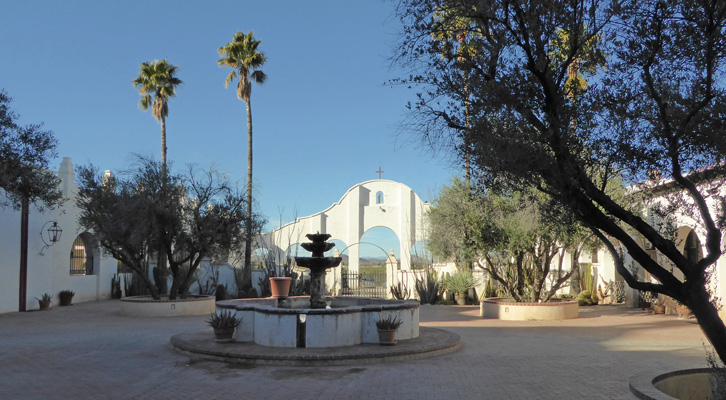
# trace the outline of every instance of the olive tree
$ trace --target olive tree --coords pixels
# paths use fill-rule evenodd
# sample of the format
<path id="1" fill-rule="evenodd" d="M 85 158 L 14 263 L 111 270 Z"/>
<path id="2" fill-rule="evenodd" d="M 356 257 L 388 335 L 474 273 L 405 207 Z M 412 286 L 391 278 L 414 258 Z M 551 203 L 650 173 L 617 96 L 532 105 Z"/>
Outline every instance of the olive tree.
<path id="1" fill-rule="evenodd" d="M 26 305 L 28 245 L 28 230 L 30 207 L 31 203 L 40 209 L 48 208 L 52 209 L 63 204 L 62 192 L 59 187 L 59 180 L 55 173 L 49 170 L 49 163 L 56 155 L 56 141 L 52 131 L 42 129 L 42 124 L 33 124 L 22 126 L 17 123 L 18 116 L 10 107 L 11 99 L 4 90 L 0 90 L 0 188 L 4 193 L 5 198 L 0 200 L 0 207 L 10 206 L 21 211 L 20 269 L 19 276 L 19 311 L 25 311 Z"/>
<path id="2" fill-rule="evenodd" d="M 148 258 L 150 249 L 164 252 L 168 260 L 172 278 L 172 285 L 169 292 L 170 299 L 187 297 L 195 272 L 203 259 L 236 251 L 244 240 L 246 198 L 215 170 L 201 171 L 190 166 L 186 175 L 175 174 L 171 168 L 141 157 L 134 169 L 122 178 L 103 177 L 93 166 L 81 166 L 78 171 L 79 190 L 77 204 L 81 211 L 79 222 L 84 228 L 92 231 L 106 253 L 121 261 L 140 277 L 152 296 L 157 299 L 161 296 L 158 288 L 148 275 Z M 262 222 L 256 215 L 254 220 L 256 230 L 260 229 Z"/>
<path id="3" fill-rule="evenodd" d="M 566 254 L 578 252 L 582 229 L 570 214 L 561 210 L 540 193 L 514 192 L 499 194 L 484 188 L 469 189 L 464 182 L 455 179 L 451 185 L 441 190 L 428 214 L 430 228 L 429 245 L 433 254 L 443 259 L 453 260 L 459 266 L 471 264 L 485 271 L 517 301 L 546 302 L 561 288 L 566 287 L 577 267 L 565 271 L 564 265 Z"/>
<path id="4" fill-rule="evenodd" d="M 726 2 L 699 0 L 593 0 L 578 2 L 563 0 L 432 0 L 402 0 L 398 9 L 404 25 L 403 40 L 396 60 L 411 69 L 412 75 L 403 82 L 422 85 L 416 102 L 411 105 L 413 111 L 410 126 L 419 129 L 427 140 L 441 147 L 467 130 L 478 179 L 484 182 L 503 181 L 513 188 L 534 187 L 571 211 L 608 249 L 620 274 L 631 288 L 668 295 L 691 308 L 705 334 L 722 360 L 726 360 L 726 327 L 718 314 L 718 303 L 709 290 L 708 277 L 722 253 L 722 233 L 725 223 L 722 193 L 703 183 L 724 177 L 726 149 L 723 131 L 726 114 L 726 93 L 722 77 L 726 56 Z M 619 199 L 604 189 L 617 176 L 633 188 L 655 170 L 678 192 L 677 212 L 693 215 L 705 242 L 703 258 L 691 261 L 678 250 L 676 239 L 649 223 L 627 198 Z M 443 46 L 436 31 L 452 25 L 438 21 L 449 16 L 468 21 L 467 29 L 475 32 L 466 46 L 477 48 L 461 58 L 454 50 L 451 57 L 441 57 Z M 567 84 L 573 65 L 588 59 L 593 39 L 597 39 L 605 56 L 606 68 L 578 71 L 590 74 L 587 86 Z M 652 275 L 653 281 L 641 280 L 626 267 L 626 255 Z M 466 93 L 461 90 L 461 62 L 469 70 Z M 460 106 L 463 95 L 477 114 L 469 116 Z M 640 244 L 648 241 L 661 256 L 654 259 Z M 568 33 L 563 46 L 563 30 Z"/>

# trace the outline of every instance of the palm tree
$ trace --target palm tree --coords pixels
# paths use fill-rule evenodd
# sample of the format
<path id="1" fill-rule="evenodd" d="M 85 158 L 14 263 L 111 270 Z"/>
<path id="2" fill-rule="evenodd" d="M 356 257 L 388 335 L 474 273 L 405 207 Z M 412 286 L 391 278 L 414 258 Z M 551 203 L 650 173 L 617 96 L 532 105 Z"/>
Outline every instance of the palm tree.
<path id="1" fill-rule="evenodd" d="M 470 125 L 471 109 L 469 79 L 472 68 L 466 64 L 478 52 L 472 43 L 475 39 L 481 36 L 473 26 L 470 19 L 451 9 L 444 8 L 437 11 L 434 16 L 437 26 L 433 34 L 433 39 L 443 43 L 441 47 L 441 56 L 445 61 L 452 57 L 456 59 L 462 76 L 464 111 L 464 125 L 463 142 L 465 183 L 466 187 L 470 188 L 471 166 L 471 150 Z"/>
<path id="2" fill-rule="evenodd" d="M 551 42 L 553 50 L 551 53 L 552 58 L 559 64 L 570 62 L 567 66 L 568 77 L 565 81 L 564 88 L 566 94 L 574 101 L 575 96 L 579 93 L 587 89 L 587 81 L 582 75 L 583 73 L 587 75 L 594 75 L 598 68 L 606 67 L 607 61 L 607 55 L 601 48 L 602 34 L 595 34 L 588 37 L 585 25 L 579 26 L 579 31 L 574 35 L 569 31 L 565 29 L 558 29 L 557 34 L 557 38 Z M 572 48 L 577 49 L 575 54 L 573 54 Z"/>
<path id="3" fill-rule="evenodd" d="M 236 77 L 238 81 L 237 90 L 237 97 L 246 104 L 247 127 L 248 133 L 247 187 L 247 208 L 244 266 L 242 284 L 251 286 L 251 258 L 252 236 L 252 168 L 253 158 L 252 135 L 251 88 L 253 81 L 262 84 L 266 79 L 266 74 L 260 69 L 266 61 L 265 55 L 257 50 L 262 41 L 253 38 L 253 30 L 246 34 L 237 31 L 233 36 L 233 40 L 217 50 L 222 58 L 218 60 L 218 65 L 233 68 L 225 80 L 225 89 Z"/>
<path id="4" fill-rule="evenodd" d="M 175 87 L 183 83 L 176 75 L 178 67 L 168 63 L 166 59 L 160 60 L 143 62 L 140 66 L 140 75 L 132 81 L 135 88 L 139 88 L 139 93 L 142 97 L 139 102 L 139 107 L 145 111 L 151 106 L 153 115 L 161 124 L 161 139 L 162 171 L 166 177 L 167 164 L 166 127 L 165 120 L 168 115 L 168 99 L 176 95 Z M 168 270 L 165 254 L 161 249 L 158 253 L 158 275 L 154 275 L 160 293 L 166 293 Z M 153 102 L 151 97 L 153 93 L 154 97 Z"/>
<path id="5" fill-rule="evenodd" d="M 139 94 L 142 96 L 139 102 L 139 107 L 146 112 L 151 105 L 152 111 L 152 115 L 161 123 L 161 139 L 162 161 L 163 168 L 166 169 L 167 161 L 166 130 L 165 120 L 168 115 L 168 98 L 176 96 L 175 87 L 183 83 L 176 75 L 178 67 L 168 63 L 166 59 L 162 60 L 148 61 L 140 64 L 140 73 L 138 77 L 132 81 L 135 88 L 139 88 Z M 154 98 L 152 103 L 152 93 Z"/>

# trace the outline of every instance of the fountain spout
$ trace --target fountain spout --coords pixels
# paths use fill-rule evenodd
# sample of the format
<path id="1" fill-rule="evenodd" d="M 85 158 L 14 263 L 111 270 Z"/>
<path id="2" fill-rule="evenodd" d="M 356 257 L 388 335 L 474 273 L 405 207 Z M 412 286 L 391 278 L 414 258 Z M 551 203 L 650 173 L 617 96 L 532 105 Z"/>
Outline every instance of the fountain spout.
<path id="1" fill-rule="evenodd" d="M 299 267 L 309 268 L 310 272 L 310 288 L 311 292 L 310 303 L 310 308 L 315 309 L 320 309 L 326 307 L 324 296 L 325 276 L 327 269 L 337 267 L 343 259 L 340 257 L 324 257 L 324 253 L 335 247 L 335 243 L 328 243 L 327 240 L 332 236 L 329 234 L 323 234 L 317 233 L 305 235 L 312 242 L 300 244 L 304 249 L 312 253 L 312 257 L 295 257 L 296 262 Z"/>

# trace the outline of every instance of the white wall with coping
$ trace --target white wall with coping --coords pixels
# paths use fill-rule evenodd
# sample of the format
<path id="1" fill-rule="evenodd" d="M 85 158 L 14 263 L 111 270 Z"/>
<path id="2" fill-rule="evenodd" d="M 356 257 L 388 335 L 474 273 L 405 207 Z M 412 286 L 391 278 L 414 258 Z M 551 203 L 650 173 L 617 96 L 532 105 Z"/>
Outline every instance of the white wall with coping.
<path id="1" fill-rule="evenodd" d="M 36 298 L 45 293 L 53 295 L 53 305 L 59 305 L 59 291 L 72 289 L 75 293 L 73 303 L 106 299 L 111 299 L 111 280 L 117 269 L 117 261 L 110 257 L 103 257 L 97 247 L 94 252 L 93 275 L 70 275 L 70 257 L 72 245 L 77 236 L 83 233 L 78 224 L 79 211 L 75 204 L 75 197 L 78 189 L 74 182 L 74 171 L 70 158 L 64 158 L 58 171 L 63 197 L 68 199 L 59 209 L 41 212 L 31 204 L 29 218 L 27 285 L 25 302 L 27 310 L 34 310 L 39 308 Z M 0 313 L 16 312 L 19 308 L 20 231 L 21 212 L 10 207 L 0 209 L 0 259 Z M 56 221 L 63 230 L 60 241 L 40 253 L 44 245 L 40 235 L 44 224 L 49 221 Z M 0 197 L 5 195 L 0 190 Z"/>
<path id="2" fill-rule="evenodd" d="M 186 299 L 169 300 L 167 297 L 160 300 L 154 300 L 149 296 L 133 296 L 121 298 L 121 305 L 120 310 L 122 315 L 136 317 L 168 317 L 198 315 L 207 315 L 215 312 L 215 296 L 190 297 Z"/>
<path id="3" fill-rule="evenodd" d="M 355 185 L 344 194 L 339 201 L 328 208 L 316 214 L 298 219 L 263 236 L 262 241 L 264 247 L 275 252 L 276 259 L 281 259 L 291 245 L 307 241 L 305 234 L 318 232 L 331 234 L 333 238 L 346 243 L 349 260 L 349 268 L 352 273 L 359 270 L 359 243 L 365 232 L 374 227 L 385 227 L 390 229 L 399 237 L 400 247 L 401 270 L 409 270 L 411 261 L 410 252 L 416 241 L 425 239 L 426 235 L 424 216 L 431 204 L 423 202 L 417 194 L 405 184 L 389 180 L 377 179 Z M 377 203 L 379 192 L 383 198 L 382 203 Z"/>

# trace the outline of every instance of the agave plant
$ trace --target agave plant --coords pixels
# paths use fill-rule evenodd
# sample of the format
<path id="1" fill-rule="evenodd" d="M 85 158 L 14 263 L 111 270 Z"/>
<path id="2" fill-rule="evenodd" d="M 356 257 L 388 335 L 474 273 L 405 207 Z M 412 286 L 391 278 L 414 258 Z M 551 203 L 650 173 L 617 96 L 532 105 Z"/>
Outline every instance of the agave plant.
<path id="1" fill-rule="evenodd" d="M 213 328 L 217 329 L 232 328 L 236 327 L 241 323 L 242 319 L 237 317 L 232 311 L 224 310 L 219 313 L 212 313 L 209 319 L 205 321 Z"/>
<path id="2" fill-rule="evenodd" d="M 376 323 L 377 328 L 381 330 L 393 330 L 397 329 L 402 325 L 402 321 L 398 318 L 391 315 L 387 316 L 387 317 L 379 319 Z"/>

